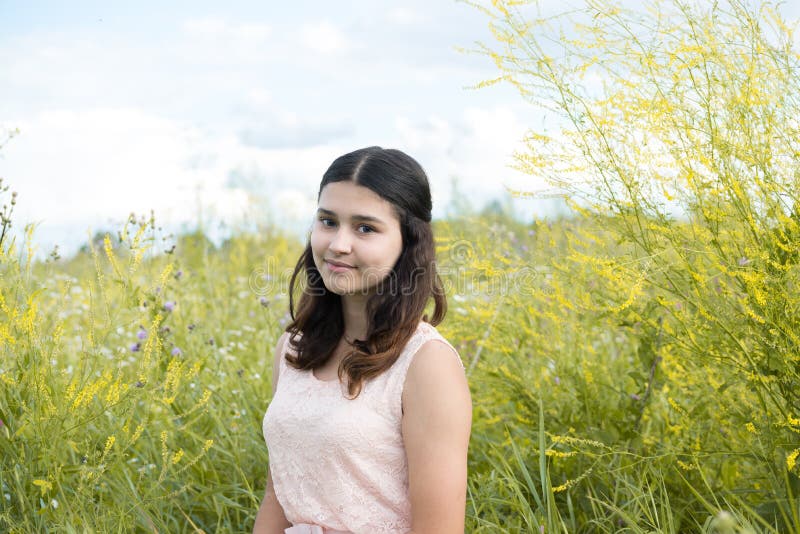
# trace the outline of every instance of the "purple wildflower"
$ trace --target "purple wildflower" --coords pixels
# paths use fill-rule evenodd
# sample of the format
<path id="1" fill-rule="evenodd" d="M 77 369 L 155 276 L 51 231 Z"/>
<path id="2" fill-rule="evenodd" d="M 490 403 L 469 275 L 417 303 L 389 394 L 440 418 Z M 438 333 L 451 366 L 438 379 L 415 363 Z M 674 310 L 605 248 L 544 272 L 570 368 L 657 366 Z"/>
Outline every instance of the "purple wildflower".
<path id="1" fill-rule="evenodd" d="M 171 351 L 171 355 L 176 357 L 181 355 L 182 353 L 181 349 L 178 347 L 174 347 Z"/>
<path id="2" fill-rule="evenodd" d="M 638 394 L 634 393 L 632 393 L 631 395 L 630 393 L 630 398 L 636 401 L 640 401 L 641 399 L 641 398 Z"/>
<path id="3" fill-rule="evenodd" d="M 137 352 L 140 350 L 141 346 L 142 345 L 138 342 L 136 343 L 131 345 L 130 347 L 130 351 L 133 352 Z"/>
<path id="4" fill-rule="evenodd" d="M 555 376 L 554 379 L 554 381 L 557 386 L 560 385 L 560 378 L 557 376 Z"/>
<path id="5" fill-rule="evenodd" d="M 264 296 L 261 296 L 259 300 L 260 304 L 264 307 L 268 307 L 270 302 L 269 299 Z"/>
<path id="6" fill-rule="evenodd" d="M 167 312 L 171 312 L 174 310 L 176 303 L 173 301 L 166 301 L 163 306 L 163 307 Z"/>
<path id="7" fill-rule="evenodd" d="M 175 274 L 175 279 L 178 280 L 182 277 L 183 273 L 183 271 L 182 270 L 178 270 Z"/>
<path id="8" fill-rule="evenodd" d="M 137 338 L 140 340 L 145 340 L 147 337 L 147 331 L 143 328 L 140 327 L 140 328 L 137 333 Z"/>
<path id="9" fill-rule="evenodd" d="M 737 262 L 739 266 L 743 266 L 747 265 L 750 261 L 749 259 L 745 257 L 741 257 Z"/>

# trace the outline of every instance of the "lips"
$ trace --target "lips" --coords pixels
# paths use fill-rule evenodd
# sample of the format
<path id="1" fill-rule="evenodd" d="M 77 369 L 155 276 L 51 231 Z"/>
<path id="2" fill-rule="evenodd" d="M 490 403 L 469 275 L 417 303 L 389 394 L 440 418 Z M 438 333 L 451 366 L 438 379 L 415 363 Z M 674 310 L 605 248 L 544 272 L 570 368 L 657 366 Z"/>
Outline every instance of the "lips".
<path id="1" fill-rule="evenodd" d="M 353 268 L 353 266 L 348 264 L 331 260 L 327 259 L 325 261 L 330 264 L 335 266 Z"/>
<path id="2" fill-rule="evenodd" d="M 330 270 L 334 272 L 345 272 L 355 267 L 345 263 L 328 260 L 324 260 Z"/>

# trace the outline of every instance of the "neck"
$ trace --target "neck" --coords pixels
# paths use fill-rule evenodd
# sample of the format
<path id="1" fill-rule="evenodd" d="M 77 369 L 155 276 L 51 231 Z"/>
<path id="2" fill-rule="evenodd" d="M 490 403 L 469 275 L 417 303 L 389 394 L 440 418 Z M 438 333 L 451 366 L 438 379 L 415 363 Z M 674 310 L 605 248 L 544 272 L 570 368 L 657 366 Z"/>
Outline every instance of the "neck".
<path id="1" fill-rule="evenodd" d="M 358 339 L 362 340 L 366 340 L 367 329 L 366 305 L 369 295 L 355 294 L 357 295 L 343 295 L 341 299 L 344 324 L 344 336 L 351 341 Z"/>

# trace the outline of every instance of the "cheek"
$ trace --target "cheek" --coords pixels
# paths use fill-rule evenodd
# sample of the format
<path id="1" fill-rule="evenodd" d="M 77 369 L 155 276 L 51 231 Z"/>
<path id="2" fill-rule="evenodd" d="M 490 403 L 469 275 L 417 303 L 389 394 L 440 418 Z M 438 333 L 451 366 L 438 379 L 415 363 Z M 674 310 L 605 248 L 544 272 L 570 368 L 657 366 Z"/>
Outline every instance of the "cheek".
<path id="1" fill-rule="evenodd" d="M 309 240 L 313 251 L 323 248 L 323 236 L 317 230 L 312 230 Z"/>
<path id="2" fill-rule="evenodd" d="M 401 254 L 403 249 L 403 244 L 401 236 L 398 235 L 393 239 L 391 243 L 387 245 L 386 249 L 383 254 L 383 258 L 390 261 L 389 262 L 392 267 L 395 265 Z"/>
<path id="3" fill-rule="evenodd" d="M 322 255 L 327 245 L 327 244 L 323 236 L 318 232 L 312 232 L 309 240 L 313 255 L 315 259 L 315 263 L 319 263 L 317 261 Z"/>
<path id="4" fill-rule="evenodd" d="M 399 231 L 395 236 L 394 250 L 396 255 L 395 256 L 396 259 L 399 258 L 403 250 L 404 245 L 402 235 Z"/>

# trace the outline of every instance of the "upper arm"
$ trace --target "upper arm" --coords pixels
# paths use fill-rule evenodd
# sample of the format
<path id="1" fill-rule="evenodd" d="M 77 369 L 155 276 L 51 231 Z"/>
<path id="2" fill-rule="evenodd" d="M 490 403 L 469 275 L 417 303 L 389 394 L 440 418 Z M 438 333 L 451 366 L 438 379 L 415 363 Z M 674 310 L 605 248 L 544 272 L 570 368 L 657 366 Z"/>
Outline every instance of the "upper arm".
<path id="1" fill-rule="evenodd" d="M 277 388 L 280 371 L 280 366 L 281 360 L 284 356 L 286 343 L 289 336 L 289 332 L 285 332 L 279 337 L 274 351 L 272 375 L 272 393 L 274 397 Z"/>
<path id="2" fill-rule="evenodd" d="M 425 342 L 414 357 L 408 371 L 402 396 L 403 408 L 402 433 L 408 461 L 410 498 L 412 515 L 412 531 L 418 534 L 433 532 L 442 533 L 463 532 L 466 501 L 467 469 L 467 456 L 472 414 L 471 398 L 463 367 L 449 346 L 436 340 Z"/>
<path id="3" fill-rule="evenodd" d="M 267 471 L 266 489 L 254 523 L 253 534 L 262 534 L 284 532 L 287 527 L 291 527 L 291 523 L 287 519 L 275 492 L 274 485 L 271 474 L 272 468 L 271 465 Z M 290 334 L 285 333 L 279 337 L 274 350 L 272 384 L 273 398 L 277 388 L 280 371 L 281 360 L 285 351 L 286 340 Z"/>

